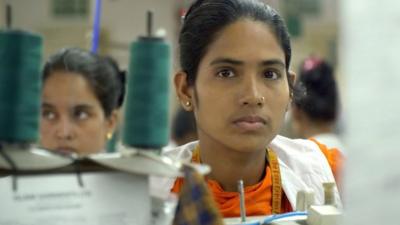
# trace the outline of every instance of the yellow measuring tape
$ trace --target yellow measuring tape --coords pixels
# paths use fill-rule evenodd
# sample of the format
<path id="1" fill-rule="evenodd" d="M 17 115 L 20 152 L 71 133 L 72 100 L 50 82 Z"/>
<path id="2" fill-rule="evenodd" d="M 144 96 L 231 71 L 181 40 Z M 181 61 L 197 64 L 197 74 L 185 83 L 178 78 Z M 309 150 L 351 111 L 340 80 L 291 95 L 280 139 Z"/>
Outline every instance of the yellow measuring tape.
<path id="1" fill-rule="evenodd" d="M 271 150 L 266 150 L 268 151 L 268 155 L 271 172 L 272 180 L 272 213 L 275 214 L 279 214 L 281 210 L 282 191 L 281 178 L 280 173 L 279 164 L 276 153 Z"/>

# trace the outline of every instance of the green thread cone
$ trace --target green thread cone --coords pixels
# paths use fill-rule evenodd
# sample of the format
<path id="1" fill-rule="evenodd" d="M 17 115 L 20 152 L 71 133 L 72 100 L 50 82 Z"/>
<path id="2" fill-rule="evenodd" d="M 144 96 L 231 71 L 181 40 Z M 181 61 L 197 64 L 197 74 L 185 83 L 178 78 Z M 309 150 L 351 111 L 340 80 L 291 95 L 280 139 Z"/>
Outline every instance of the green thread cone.
<path id="1" fill-rule="evenodd" d="M 135 42 L 131 46 L 131 59 L 129 67 L 127 96 L 127 100 L 125 110 L 125 118 L 123 132 L 123 143 L 128 146 L 149 149 L 158 149 L 168 144 L 169 134 L 168 123 L 169 101 L 169 88 L 170 58 L 170 48 L 162 39 L 148 38 L 142 38 Z"/>
<path id="2" fill-rule="evenodd" d="M 36 142 L 38 139 L 38 135 L 40 108 L 40 99 L 41 87 L 40 68 L 42 53 L 42 38 L 33 34 L 21 31 L 0 31 L 0 141 L 11 142 Z"/>

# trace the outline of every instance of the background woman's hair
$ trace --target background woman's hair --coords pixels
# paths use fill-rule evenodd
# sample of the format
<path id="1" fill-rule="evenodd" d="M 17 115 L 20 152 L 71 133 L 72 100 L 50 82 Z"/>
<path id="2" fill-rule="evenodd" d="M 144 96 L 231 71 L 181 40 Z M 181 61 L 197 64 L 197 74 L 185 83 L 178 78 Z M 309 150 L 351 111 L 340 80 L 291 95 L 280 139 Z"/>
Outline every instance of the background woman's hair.
<path id="1" fill-rule="evenodd" d="M 120 70 L 117 63 L 110 57 L 103 57 L 78 48 L 64 48 L 50 57 L 44 65 L 43 74 L 43 83 L 55 72 L 60 71 L 72 72 L 84 77 L 92 88 L 101 105 L 106 117 L 110 116 L 112 111 L 121 107 L 124 99 L 125 91 L 125 72 L 121 71 Z"/>
<path id="2" fill-rule="evenodd" d="M 293 100 L 295 105 L 307 114 L 312 119 L 321 121 L 332 122 L 336 120 L 338 112 L 339 99 L 336 81 L 334 75 L 333 68 L 326 62 L 320 59 L 314 57 L 310 57 L 303 62 L 298 79 L 295 85 L 295 89 L 302 94 L 297 95 Z"/>

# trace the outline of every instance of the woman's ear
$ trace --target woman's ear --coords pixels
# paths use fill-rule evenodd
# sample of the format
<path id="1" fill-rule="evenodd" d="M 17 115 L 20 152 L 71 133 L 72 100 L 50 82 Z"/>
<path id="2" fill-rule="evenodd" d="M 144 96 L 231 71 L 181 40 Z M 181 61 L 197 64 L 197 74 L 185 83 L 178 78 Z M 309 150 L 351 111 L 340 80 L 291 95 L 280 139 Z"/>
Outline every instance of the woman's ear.
<path id="1" fill-rule="evenodd" d="M 288 71 L 288 77 L 287 77 L 288 79 L 289 87 L 291 87 L 289 91 L 289 98 L 288 105 L 286 107 L 286 112 L 288 111 L 292 104 L 294 92 L 294 88 L 296 76 L 296 73 L 292 71 Z"/>
<path id="2" fill-rule="evenodd" d="M 192 99 L 193 93 L 193 89 L 190 85 L 189 86 L 187 73 L 182 71 L 177 72 L 174 77 L 174 82 L 176 93 L 183 108 L 187 111 L 192 111 L 193 109 L 193 97 Z"/>
<path id="3" fill-rule="evenodd" d="M 111 112 L 110 117 L 106 118 L 107 125 L 107 135 L 111 134 L 111 136 L 114 132 L 117 126 L 119 118 L 119 110 L 115 109 Z"/>
<path id="4" fill-rule="evenodd" d="M 293 87 L 295 83 L 296 76 L 297 76 L 295 72 L 290 70 L 288 73 L 288 80 L 289 84 Z"/>

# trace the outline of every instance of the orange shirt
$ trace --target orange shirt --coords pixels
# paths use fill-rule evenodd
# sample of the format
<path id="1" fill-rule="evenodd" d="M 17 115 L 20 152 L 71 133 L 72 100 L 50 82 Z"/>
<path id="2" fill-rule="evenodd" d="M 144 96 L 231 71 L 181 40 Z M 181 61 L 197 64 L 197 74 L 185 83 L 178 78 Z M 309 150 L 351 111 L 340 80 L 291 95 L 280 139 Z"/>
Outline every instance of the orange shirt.
<path id="1" fill-rule="evenodd" d="M 272 179 L 270 167 L 266 166 L 265 177 L 258 183 L 250 186 L 246 186 L 244 190 L 245 195 L 246 215 L 251 216 L 269 215 L 272 214 Z M 216 181 L 207 178 L 207 183 L 223 217 L 240 217 L 240 201 L 238 192 L 225 192 L 222 188 Z M 337 162 L 336 157 L 338 157 L 336 153 L 331 153 L 326 146 L 319 144 L 321 143 L 316 142 L 326 157 L 333 171 L 337 171 Z M 293 210 L 289 201 L 283 192 L 281 203 L 281 209 L 280 213 L 291 212 Z M 171 191 L 175 193 L 179 193 L 183 185 L 184 179 L 182 178 L 177 178 Z M 192 162 L 200 163 L 200 159 L 199 155 L 195 150 L 192 158 Z"/>
<path id="2" fill-rule="evenodd" d="M 308 139 L 310 140 L 317 144 L 320 149 L 327 159 L 328 162 L 331 168 L 340 193 L 341 189 L 341 183 L 342 185 L 341 179 L 343 170 L 344 162 L 344 158 L 342 154 L 338 149 L 334 148 L 329 148 L 325 145 L 312 138 Z"/>

